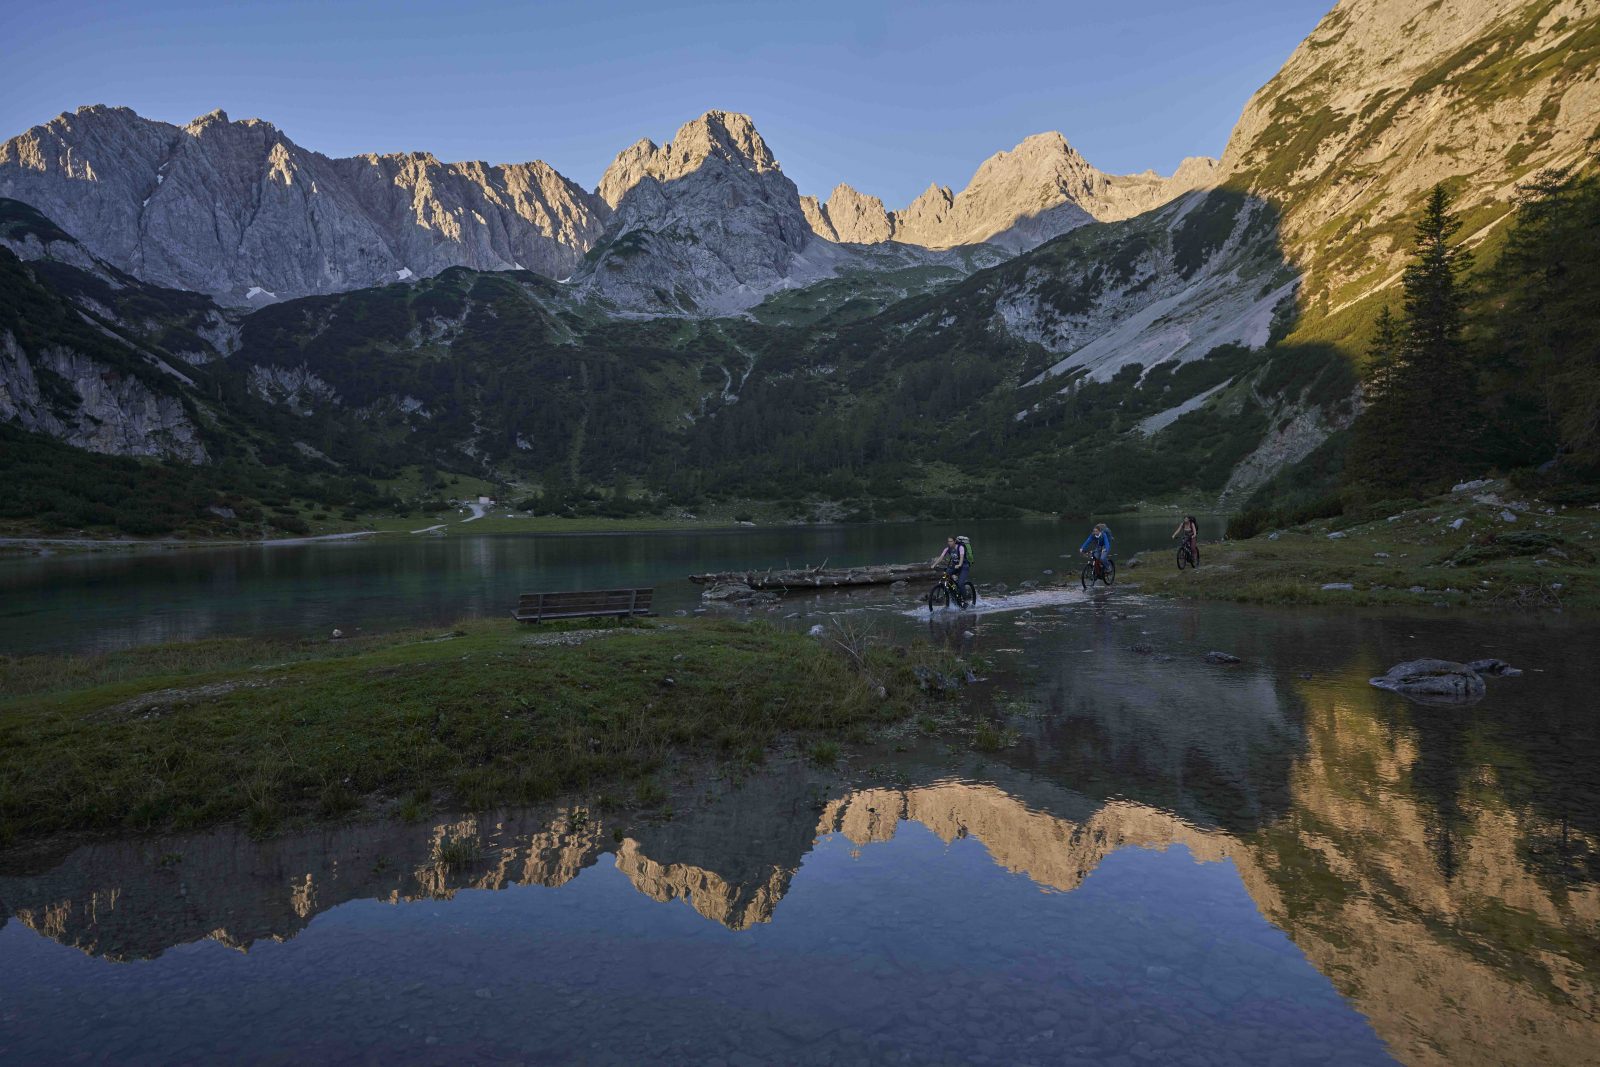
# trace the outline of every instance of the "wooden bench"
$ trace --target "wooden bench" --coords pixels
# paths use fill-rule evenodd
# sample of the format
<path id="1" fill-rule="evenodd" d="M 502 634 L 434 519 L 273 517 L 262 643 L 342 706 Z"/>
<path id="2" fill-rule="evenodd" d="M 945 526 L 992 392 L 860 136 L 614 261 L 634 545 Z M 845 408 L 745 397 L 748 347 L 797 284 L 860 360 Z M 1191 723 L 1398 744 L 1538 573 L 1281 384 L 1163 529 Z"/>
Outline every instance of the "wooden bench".
<path id="1" fill-rule="evenodd" d="M 535 623 L 549 620 L 596 616 L 652 616 L 653 588 L 588 591 L 547 592 L 522 595 L 512 615 L 519 622 Z"/>

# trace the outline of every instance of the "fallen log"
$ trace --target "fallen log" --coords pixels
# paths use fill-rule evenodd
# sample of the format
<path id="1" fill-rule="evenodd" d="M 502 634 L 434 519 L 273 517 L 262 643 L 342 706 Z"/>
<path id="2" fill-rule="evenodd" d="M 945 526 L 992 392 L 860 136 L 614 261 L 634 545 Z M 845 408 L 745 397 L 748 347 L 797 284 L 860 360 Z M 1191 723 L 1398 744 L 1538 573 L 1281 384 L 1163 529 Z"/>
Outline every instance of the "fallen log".
<path id="1" fill-rule="evenodd" d="M 889 584 L 900 581 L 933 581 L 941 571 L 931 563 L 911 563 L 907 564 L 887 564 L 829 568 L 825 566 L 785 569 L 735 571 L 690 575 L 688 580 L 701 585 L 742 584 L 754 589 L 825 588 Z"/>

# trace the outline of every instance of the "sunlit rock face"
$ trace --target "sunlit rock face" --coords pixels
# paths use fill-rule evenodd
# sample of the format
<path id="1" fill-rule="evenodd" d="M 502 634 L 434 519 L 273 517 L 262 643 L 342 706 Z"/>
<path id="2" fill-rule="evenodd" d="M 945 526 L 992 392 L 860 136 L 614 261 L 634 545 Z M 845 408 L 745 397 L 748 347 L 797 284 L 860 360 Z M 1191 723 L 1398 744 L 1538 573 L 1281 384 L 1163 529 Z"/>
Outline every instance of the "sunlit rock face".
<path id="1" fill-rule="evenodd" d="M 988 242 L 1018 253 L 1089 222 L 1125 219 L 1167 203 L 1180 194 L 1213 181 L 1217 161 L 1198 157 L 1185 160 L 1173 176 L 1164 178 L 1152 172 L 1126 176 L 1107 175 L 1091 165 L 1057 132 L 1033 135 L 1010 150 L 997 153 L 985 161 L 960 193 L 933 184 L 902 211 L 887 211 L 880 199 L 862 194 L 845 183 L 835 188 L 825 203 L 806 197 L 805 214 L 813 231 L 830 241 L 869 244 L 890 240 L 937 249 Z"/>
<path id="2" fill-rule="evenodd" d="M 608 211 L 604 203 L 541 162 L 491 166 L 481 162 L 443 163 L 425 152 L 335 159 L 301 148 L 271 124 L 254 118 L 235 122 L 218 109 L 181 127 L 140 117 L 129 109 L 95 106 L 67 113 L 0 144 L 0 194 L 28 202 L 76 237 L 95 255 L 147 282 L 211 294 L 224 303 L 253 306 L 276 299 L 395 283 L 457 266 L 489 270 L 525 268 L 558 277 L 569 273 L 600 232 Z"/>
<path id="3" fill-rule="evenodd" d="M 1282 234 L 1290 256 L 1308 275 L 1307 310 L 1332 312 L 1392 283 L 1410 246 L 1411 227 L 1428 188 L 1446 181 L 1469 225 L 1461 237 L 1471 241 L 1511 209 L 1517 183 L 1544 167 L 1571 166 L 1592 158 L 1590 140 L 1600 122 L 1600 12 L 1587 0 L 1529 3 L 1524 0 L 1344 0 L 1331 10 L 1274 77 L 1248 102 L 1222 156 L 1221 173 L 1230 184 L 1276 204 L 1282 211 Z"/>

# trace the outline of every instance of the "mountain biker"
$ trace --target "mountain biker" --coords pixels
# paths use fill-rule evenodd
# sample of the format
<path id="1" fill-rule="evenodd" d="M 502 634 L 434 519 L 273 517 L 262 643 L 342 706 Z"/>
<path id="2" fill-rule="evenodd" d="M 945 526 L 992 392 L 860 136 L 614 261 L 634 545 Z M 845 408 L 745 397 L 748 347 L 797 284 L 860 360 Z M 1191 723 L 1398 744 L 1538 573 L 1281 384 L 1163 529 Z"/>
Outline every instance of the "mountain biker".
<path id="1" fill-rule="evenodd" d="M 1091 533 L 1080 546 L 1080 554 L 1091 555 L 1104 567 L 1108 560 L 1111 549 L 1112 539 L 1110 532 L 1104 522 L 1096 524 Z"/>
<path id="2" fill-rule="evenodd" d="M 1184 518 L 1172 536 L 1173 540 L 1181 536 L 1184 544 L 1188 545 L 1195 567 L 1199 562 L 1198 537 L 1198 526 L 1194 517 L 1190 515 Z"/>
<path id="3" fill-rule="evenodd" d="M 964 535 L 947 538 L 946 547 L 935 561 L 936 566 L 943 565 L 945 572 L 956 584 L 958 589 L 964 588 L 969 579 L 970 551 L 970 539 Z"/>

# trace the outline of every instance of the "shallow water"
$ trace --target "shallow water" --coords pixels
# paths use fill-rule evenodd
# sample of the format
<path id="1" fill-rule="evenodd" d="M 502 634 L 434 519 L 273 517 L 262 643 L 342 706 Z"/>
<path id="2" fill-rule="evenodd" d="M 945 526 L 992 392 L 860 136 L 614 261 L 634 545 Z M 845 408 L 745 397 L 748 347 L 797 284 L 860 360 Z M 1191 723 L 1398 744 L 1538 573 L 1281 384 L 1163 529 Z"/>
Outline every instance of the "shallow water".
<path id="1" fill-rule="evenodd" d="M 838 773 L 780 759 L 748 779 L 676 782 L 670 818 L 623 816 L 572 806 L 403 825 L 355 824 L 258 844 L 233 833 L 97 844 L 40 870 L 0 872 L 0 1062 L 801 1063 L 1593 1063 L 1600 1035 L 1600 734 L 1586 675 L 1596 629 L 1557 622 L 1176 604 L 1115 590 L 1021 595 L 1004 610 L 905 614 L 905 599 L 886 590 L 795 599 L 774 615 L 854 614 L 977 653 L 986 679 L 970 695 L 1002 733 L 999 752 L 918 734 L 850 754 Z M 1498 655 L 1529 670 L 1468 708 L 1417 707 L 1366 683 L 1397 659 Z M 440 839 L 477 834 L 483 855 L 464 870 L 443 870 L 433 858 Z M 1204 663 L 1213 648 L 1243 657 L 1235 668 Z"/>
<path id="2" fill-rule="evenodd" d="M 699 608 L 699 588 L 686 580 L 691 573 L 828 563 L 843 565 L 931 559 L 954 530 L 943 524 L 907 523 L 634 534 L 539 536 L 420 537 L 155 551 L 123 551 L 0 558 L 0 652 L 102 650 L 227 634 L 290 634 L 324 636 L 335 626 L 349 633 L 448 623 L 461 618 L 509 613 L 521 592 L 654 586 L 659 612 Z M 1077 569 L 1076 548 L 1087 532 L 1088 521 L 969 522 L 960 528 L 975 541 L 977 582 L 1042 580 L 1046 569 Z M 1173 521 L 1120 517 L 1113 527 L 1120 556 L 1168 541 Z M 908 604 L 924 591 L 904 592 Z"/>

